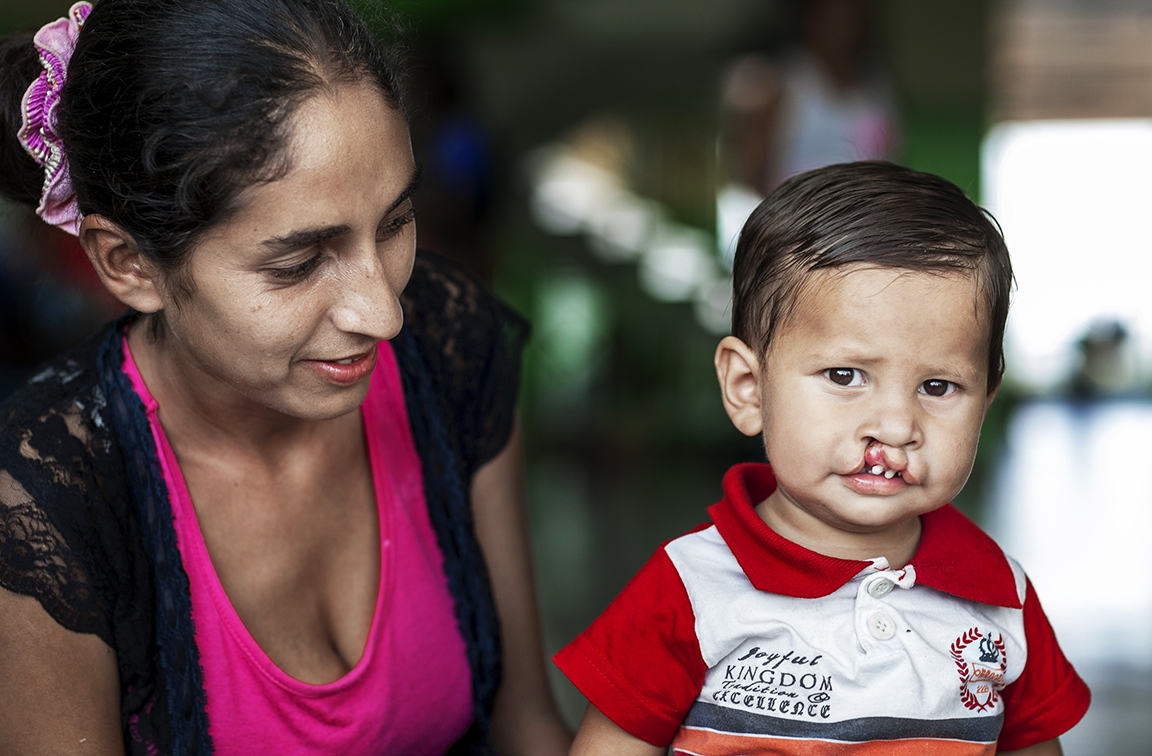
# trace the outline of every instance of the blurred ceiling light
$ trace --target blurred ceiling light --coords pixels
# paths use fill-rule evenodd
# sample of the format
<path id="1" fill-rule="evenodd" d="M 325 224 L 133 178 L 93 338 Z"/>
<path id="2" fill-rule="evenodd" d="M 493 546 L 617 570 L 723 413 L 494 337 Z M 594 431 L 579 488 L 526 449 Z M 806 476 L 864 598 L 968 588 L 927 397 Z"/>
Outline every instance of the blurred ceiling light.
<path id="1" fill-rule="evenodd" d="M 1105 319 L 1121 324 L 1129 333 L 1144 365 L 1152 354 L 1152 298 L 1147 294 L 1152 275 L 1152 233 L 1147 216 L 1152 200 L 1152 120 L 1137 119 L 1046 121 L 1001 124 L 992 130 L 983 145 L 984 203 L 1002 225 L 1012 256 L 1018 287 L 1011 310 L 1007 340 L 1009 377 L 1031 390 L 1051 390 L 1069 379 L 1081 360 L 1077 344 L 1093 323 Z"/>
<path id="2" fill-rule="evenodd" d="M 608 311 L 603 293 L 590 278 L 578 270 L 566 269 L 557 272 L 541 282 L 537 293 L 534 320 L 536 335 L 539 342 L 545 379 L 541 384 L 547 390 L 571 397 L 587 387 L 602 352 L 607 331 Z"/>
<path id="3" fill-rule="evenodd" d="M 664 222 L 665 211 L 659 203 L 636 195 L 628 189 L 624 178 L 632 153 L 632 138 L 626 126 L 611 117 L 598 117 L 579 126 L 565 141 L 539 149 L 527 162 L 533 186 L 528 208 L 535 223 L 549 233 L 560 235 L 586 234 L 590 253 L 608 263 L 637 262 L 640 288 L 654 299 L 663 302 L 693 302 L 697 322 L 707 331 L 721 335 L 729 331 L 731 281 L 722 277 L 716 257 L 717 237 L 701 230 Z M 731 187 L 717 199 L 721 222 L 733 238 L 760 198 L 745 188 Z M 544 307 L 543 318 L 571 307 L 574 313 L 582 311 L 570 282 L 545 296 L 551 303 L 562 302 L 563 308 Z M 557 332 L 556 344 L 568 344 L 573 354 L 583 351 L 574 347 L 583 340 L 573 333 L 564 332 L 560 325 L 576 326 L 565 318 L 541 326 L 541 331 Z M 598 322 L 581 316 L 576 321 Z M 724 262 L 731 265 L 731 251 Z"/>
<path id="4" fill-rule="evenodd" d="M 654 202 L 645 201 L 626 191 L 621 191 L 615 198 L 615 202 L 600 206 L 588 221 L 588 230 L 590 237 L 590 248 L 599 258 L 607 262 L 626 262 L 635 260 L 641 253 L 657 227 L 660 215 L 659 209 Z"/>
<path id="5" fill-rule="evenodd" d="M 717 243 L 721 253 L 721 262 L 728 270 L 732 269 L 735 251 L 741 229 L 748 218 L 763 199 L 761 195 L 750 188 L 737 184 L 727 184 L 717 193 L 716 206 Z"/>
<path id="6" fill-rule="evenodd" d="M 585 230 L 594 219 L 615 205 L 623 191 L 618 178 L 607 171 L 567 153 L 561 148 L 547 149 L 535 158 L 534 185 L 530 203 L 530 211 L 535 222 L 548 232 L 559 235 L 577 234 Z"/>
<path id="7" fill-rule="evenodd" d="M 607 262 L 624 262 L 636 260 L 654 233 L 661 213 L 656 203 L 641 199 L 622 186 L 619 177 L 568 152 L 562 147 L 554 147 L 536 157 L 535 187 L 530 202 L 531 217 L 545 230 L 556 235 L 589 234 L 592 252 Z"/>
<path id="8" fill-rule="evenodd" d="M 685 227 L 668 225 L 661 229 L 640 259 L 639 276 L 641 288 L 656 300 L 668 302 L 681 302 L 693 299 L 700 288 L 712 282 L 716 276 L 716 267 L 712 253 L 712 238 L 705 233 Z"/>
<path id="9" fill-rule="evenodd" d="M 720 336 L 730 334 L 731 324 L 732 279 L 728 277 L 715 280 L 700 287 L 695 300 L 694 313 L 698 324 L 708 332 Z"/>

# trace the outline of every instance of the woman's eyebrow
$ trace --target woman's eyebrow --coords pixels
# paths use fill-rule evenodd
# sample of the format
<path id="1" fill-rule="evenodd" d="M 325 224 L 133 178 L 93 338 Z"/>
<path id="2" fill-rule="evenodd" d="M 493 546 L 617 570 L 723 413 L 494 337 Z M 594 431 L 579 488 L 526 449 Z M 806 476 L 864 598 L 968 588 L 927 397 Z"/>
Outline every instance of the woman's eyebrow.
<path id="1" fill-rule="evenodd" d="M 321 244 L 350 231 L 350 227 L 346 225 L 340 225 L 294 231 L 283 236 L 271 238 L 262 242 L 262 246 L 277 254 L 286 253 Z"/>
<path id="2" fill-rule="evenodd" d="M 264 240 L 260 245 L 276 254 L 282 254 L 321 244 L 348 232 L 351 228 L 347 225 L 339 225 L 293 231 L 285 235 Z M 386 214 L 391 212 L 413 196 L 418 189 L 422 179 L 423 173 L 421 166 L 416 166 L 407 185 L 387 209 Z"/>

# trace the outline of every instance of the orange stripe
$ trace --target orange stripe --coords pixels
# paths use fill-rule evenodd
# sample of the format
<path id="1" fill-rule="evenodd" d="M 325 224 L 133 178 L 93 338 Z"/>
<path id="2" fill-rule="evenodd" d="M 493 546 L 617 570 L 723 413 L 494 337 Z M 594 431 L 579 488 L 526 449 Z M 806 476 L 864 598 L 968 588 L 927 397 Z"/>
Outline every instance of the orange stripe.
<path id="1" fill-rule="evenodd" d="M 989 744 L 950 740 L 920 739 L 889 740 L 854 743 L 739 735 L 682 727 L 672 745 L 675 754 L 696 754 L 702 756 L 993 756 L 997 750 L 994 743 Z"/>

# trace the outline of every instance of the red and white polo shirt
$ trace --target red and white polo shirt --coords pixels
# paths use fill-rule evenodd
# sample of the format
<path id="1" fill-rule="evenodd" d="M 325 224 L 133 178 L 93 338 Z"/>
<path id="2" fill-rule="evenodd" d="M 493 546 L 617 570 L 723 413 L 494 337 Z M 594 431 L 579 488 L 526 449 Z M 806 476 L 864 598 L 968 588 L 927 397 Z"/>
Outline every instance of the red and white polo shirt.
<path id="1" fill-rule="evenodd" d="M 734 466 L 724 477 L 725 499 L 708 509 L 712 522 L 663 545 L 594 624 L 554 657 L 556 664 L 599 710 L 632 735 L 683 754 L 976 755 L 1023 748 L 1061 735 L 1081 718 L 1089 705 L 1090 692 L 1063 655 L 1026 575 L 984 532 L 949 505 L 923 516 L 921 542 L 911 563 L 896 571 L 883 559 L 852 561 L 819 555 L 779 536 L 758 517 L 753 507 L 772 493 L 776 482 L 767 464 Z"/>

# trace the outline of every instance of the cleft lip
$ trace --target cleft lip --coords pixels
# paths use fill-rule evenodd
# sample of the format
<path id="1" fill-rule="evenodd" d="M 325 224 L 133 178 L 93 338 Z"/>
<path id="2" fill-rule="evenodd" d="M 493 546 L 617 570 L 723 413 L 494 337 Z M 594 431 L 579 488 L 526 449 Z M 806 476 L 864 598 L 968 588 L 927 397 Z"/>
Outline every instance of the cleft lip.
<path id="1" fill-rule="evenodd" d="M 918 483 L 916 477 L 909 471 L 906 454 L 896 455 L 901 459 L 893 459 L 888 447 L 881 442 L 872 439 L 865 451 L 863 462 L 858 474 L 882 476 L 888 479 L 899 477 L 907 483 L 912 484 Z"/>

